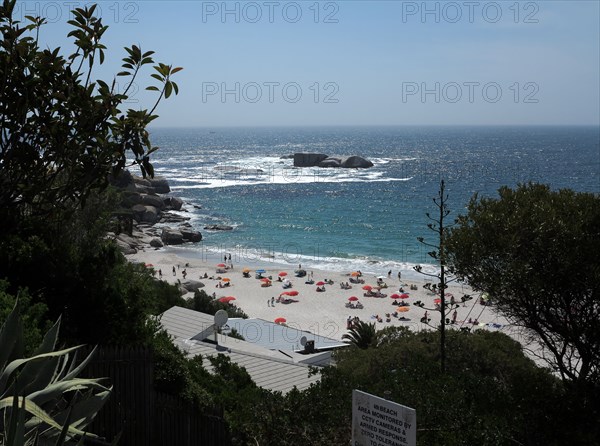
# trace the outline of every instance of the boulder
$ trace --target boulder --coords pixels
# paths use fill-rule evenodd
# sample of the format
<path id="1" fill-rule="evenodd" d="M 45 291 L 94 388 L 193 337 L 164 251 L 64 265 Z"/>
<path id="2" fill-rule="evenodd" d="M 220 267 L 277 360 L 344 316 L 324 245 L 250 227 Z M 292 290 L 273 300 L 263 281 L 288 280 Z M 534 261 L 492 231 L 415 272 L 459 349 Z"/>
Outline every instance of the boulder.
<path id="1" fill-rule="evenodd" d="M 119 188 L 124 189 L 133 184 L 134 180 L 132 174 L 128 170 L 124 170 L 116 175 L 109 175 L 109 183 L 113 186 Z"/>
<path id="2" fill-rule="evenodd" d="M 329 157 L 325 154 L 309 153 L 295 153 L 293 158 L 295 167 L 311 167 L 316 166 L 322 161 Z"/>
<path id="3" fill-rule="evenodd" d="M 359 156 L 351 156 L 342 161 L 341 167 L 348 168 L 368 168 L 373 167 L 373 163 L 366 159 Z"/>
<path id="4" fill-rule="evenodd" d="M 163 177 L 155 176 L 154 178 L 146 180 L 150 182 L 150 187 L 153 189 L 154 193 L 161 194 L 165 194 L 170 192 L 170 187 L 167 180 Z"/>
<path id="5" fill-rule="evenodd" d="M 133 248 L 137 247 L 139 243 L 138 240 L 137 240 L 130 236 L 124 233 L 120 233 L 116 238 L 117 242 L 121 242 L 128 245 Z"/>
<path id="6" fill-rule="evenodd" d="M 194 280 L 187 280 L 183 282 L 182 281 L 181 286 L 188 292 L 194 292 L 201 288 L 205 286 L 202 282 Z"/>
<path id="7" fill-rule="evenodd" d="M 152 187 L 151 186 L 151 184 L 149 180 L 142 177 L 140 177 L 136 175 L 132 175 L 133 182 L 134 182 L 136 186 L 140 186 L 148 188 Z"/>
<path id="8" fill-rule="evenodd" d="M 165 204 L 162 198 L 157 195 L 153 195 L 143 194 L 141 196 L 141 204 L 149 206 L 152 206 L 158 209 L 164 209 L 165 205 Z"/>
<path id="9" fill-rule="evenodd" d="M 209 230 L 214 230 L 225 231 L 232 230 L 234 229 L 232 226 L 219 224 L 215 224 L 213 225 L 208 225 L 204 227 L 204 229 Z"/>
<path id="10" fill-rule="evenodd" d="M 144 213 L 146 212 L 146 208 L 145 206 L 140 204 L 137 204 L 132 207 L 133 216 L 136 221 L 141 222 L 143 219 Z"/>
<path id="11" fill-rule="evenodd" d="M 183 235 L 180 231 L 169 228 L 163 228 L 162 232 L 161 237 L 162 242 L 167 245 L 176 245 L 184 243 Z"/>
<path id="12" fill-rule="evenodd" d="M 184 240 L 192 242 L 198 242 L 202 240 L 202 236 L 200 232 L 192 230 L 192 229 L 185 227 L 181 227 L 180 226 L 179 231 L 181 233 Z"/>
<path id="13" fill-rule="evenodd" d="M 122 206 L 126 208 L 130 208 L 137 204 L 141 204 L 142 202 L 142 198 L 140 193 L 136 191 L 125 191 L 122 196 L 122 200 L 121 202 Z"/>
<path id="14" fill-rule="evenodd" d="M 329 157 L 324 160 L 318 163 L 318 167 L 328 168 L 332 167 L 335 168 L 342 167 L 342 160 L 339 158 Z"/>
<path id="15" fill-rule="evenodd" d="M 152 206 L 145 206 L 145 211 L 142 217 L 142 221 L 144 222 L 151 223 L 156 223 L 159 219 L 159 211 L 156 207 Z"/>
<path id="16" fill-rule="evenodd" d="M 163 241 L 162 243 L 161 239 L 154 237 L 156 238 L 152 238 L 149 243 L 151 247 L 159 248 L 164 246 Z"/>
<path id="17" fill-rule="evenodd" d="M 126 255 L 135 254 L 137 253 L 137 249 L 132 247 L 127 243 L 123 242 L 122 240 L 116 239 L 116 243 L 121 252 Z"/>
<path id="18" fill-rule="evenodd" d="M 177 197 L 171 197 L 169 205 L 171 209 L 178 211 L 181 210 L 181 209 L 183 205 L 183 200 Z"/>

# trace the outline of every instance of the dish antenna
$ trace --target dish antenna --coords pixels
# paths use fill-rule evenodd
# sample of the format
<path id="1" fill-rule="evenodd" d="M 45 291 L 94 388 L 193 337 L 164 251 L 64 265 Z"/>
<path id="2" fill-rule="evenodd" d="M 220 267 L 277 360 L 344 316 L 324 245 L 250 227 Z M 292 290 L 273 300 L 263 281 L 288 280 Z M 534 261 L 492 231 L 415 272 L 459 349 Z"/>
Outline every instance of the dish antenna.
<path id="1" fill-rule="evenodd" d="M 304 348 L 307 342 L 307 340 L 306 336 L 302 336 L 300 340 L 300 343 Z"/>
<path id="2" fill-rule="evenodd" d="M 214 323 L 215 327 L 219 328 L 223 326 L 227 323 L 228 319 L 228 313 L 224 310 L 221 309 L 216 312 L 214 316 Z"/>

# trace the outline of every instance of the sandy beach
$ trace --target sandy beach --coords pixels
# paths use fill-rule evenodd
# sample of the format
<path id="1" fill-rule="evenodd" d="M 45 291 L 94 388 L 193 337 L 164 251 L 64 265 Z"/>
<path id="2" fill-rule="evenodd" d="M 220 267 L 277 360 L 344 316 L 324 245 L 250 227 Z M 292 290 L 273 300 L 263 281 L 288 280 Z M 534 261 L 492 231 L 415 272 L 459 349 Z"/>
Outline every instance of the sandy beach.
<path id="1" fill-rule="evenodd" d="M 413 274 L 403 274 L 402 281 L 397 278 L 398 271 L 393 271 L 389 277 L 385 273 L 383 281 L 388 287 L 380 290 L 386 297 L 365 297 L 365 284 L 375 288 L 378 284 L 375 274 L 364 274 L 361 278 L 365 283 L 349 283 L 352 272 L 342 273 L 313 269 L 308 265 L 302 265 L 307 272 L 307 277 L 295 277 L 294 271 L 298 266 L 234 264 L 234 269 L 226 268 L 224 273 L 217 273 L 219 261 L 214 259 L 206 260 L 189 259 L 163 250 L 148 250 L 127 256 L 130 261 L 152 265 L 158 278 L 158 270 L 162 271 L 162 279 L 170 283 L 184 281 L 183 273 L 185 269 L 187 280 L 199 280 L 206 285 L 203 290 L 217 298 L 228 296 L 236 297 L 232 303 L 240 308 L 250 317 L 273 321 L 278 318 L 284 318 L 288 326 L 308 331 L 321 336 L 338 339 L 346 332 L 346 324 L 349 317 L 359 317 L 362 321 L 375 322 L 378 330 L 391 326 L 405 326 L 413 330 L 431 329 L 421 321 L 426 310 L 412 304 L 417 301 L 423 302 L 427 308 L 434 308 L 436 297 L 422 286 L 426 283 L 426 278 L 420 279 Z M 480 304 L 477 294 L 474 299 L 460 305 L 457 311 L 455 327 L 468 327 L 472 329 L 507 330 L 507 321 L 488 307 Z M 451 284 L 447 290 L 459 303 L 462 295 L 473 292 L 466 286 Z M 282 292 L 297 291 L 297 296 L 288 296 L 296 302 L 286 303 L 276 302 Z M 265 282 L 256 278 L 255 269 L 264 269 L 262 276 L 273 278 L 270 286 L 261 286 Z M 432 324 L 439 324 L 439 312 L 427 311 Z M 360 302 L 364 308 L 348 308 L 347 304 L 354 295 L 358 300 L 352 299 L 354 304 Z M 287 278 L 292 283 L 291 288 L 284 289 L 278 277 Z M 398 308 L 400 303 L 405 303 L 409 311 L 398 312 L 396 318 L 392 315 Z M 317 282 L 334 282 L 324 285 L 325 291 L 317 293 Z M 391 298 L 392 293 L 398 295 L 409 294 L 403 299 Z M 250 270 L 249 277 L 243 277 L 243 271 L 246 266 Z M 348 282 L 352 289 L 342 289 L 340 284 Z M 305 284 L 312 274 L 315 284 Z M 219 284 L 230 283 L 228 287 L 220 288 Z M 478 321 L 477 325 L 469 323 L 469 319 Z M 184 297 L 194 296 L 190 293 Z"/>

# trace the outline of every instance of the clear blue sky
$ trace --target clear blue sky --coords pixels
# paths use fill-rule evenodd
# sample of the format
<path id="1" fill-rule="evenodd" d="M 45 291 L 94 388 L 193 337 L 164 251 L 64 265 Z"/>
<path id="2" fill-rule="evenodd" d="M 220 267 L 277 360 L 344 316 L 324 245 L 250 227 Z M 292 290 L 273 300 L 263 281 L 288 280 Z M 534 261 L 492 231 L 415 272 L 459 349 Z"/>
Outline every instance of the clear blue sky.
<path id="1" fill-rule="evenodd" d="M 106 80 L 118 71 L 124 45 L 137 44 L 157 52 L 154 60 L 185 67 L 175 78 L 180 87 L 180 95 L 161 104 L 159 126 L 377 125 L 600 124 L 600 1 L 479 2 L 313 1 L 202 2 L 198 1 L 114 1 L 99 2 L 104 23 L 110 26 L 105 42 L 109 49 L 107 62 L 96 74 Z M 45 13 L 51 22 L 43 31 L 41 41 L 51 47 L 59 45 L 69 50 L 67 16 L 68 1 L 19 1 L 17 14 Z M 142 80 L 131 107 L 150 106 L 152 98 L 143 89 L 148 84 Z"/>

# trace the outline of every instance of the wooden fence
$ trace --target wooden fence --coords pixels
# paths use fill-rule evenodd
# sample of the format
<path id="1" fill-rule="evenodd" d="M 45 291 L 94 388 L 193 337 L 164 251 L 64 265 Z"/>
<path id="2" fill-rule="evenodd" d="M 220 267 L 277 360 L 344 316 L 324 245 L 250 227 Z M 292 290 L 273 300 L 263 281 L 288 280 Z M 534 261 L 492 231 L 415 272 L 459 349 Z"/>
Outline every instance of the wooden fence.
<path id="1" fill-rule="evenodd" d="M 108 378 L 113 389 L 110 398 L 89 427 L 89 431 L 103 438 L 103 441 L 87 441 L 88 445 L 107 445 L 120 434 L 119 445 L 132 446 L 161 446 L 166 445 L 191 446 L 230 445 L 230 440 L 221 408 L 203 410 L 179 398 L 157 392 L 153 387 L 153 359 L 151 350 L 147 348 L 117 347 L 102 347 L 97 349 L 93 359 L 80 376 L 97 378 L 104 377 Z"/>

